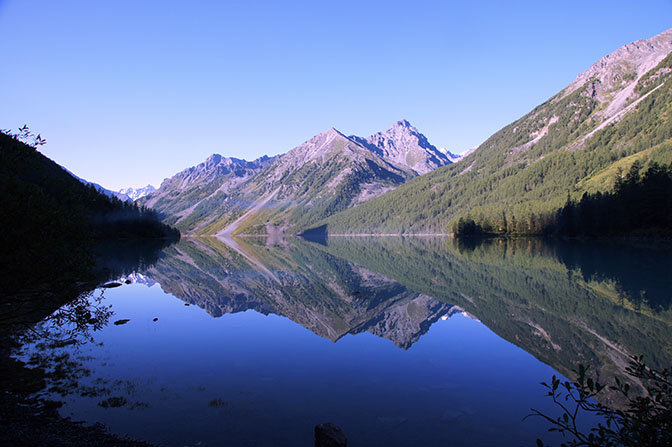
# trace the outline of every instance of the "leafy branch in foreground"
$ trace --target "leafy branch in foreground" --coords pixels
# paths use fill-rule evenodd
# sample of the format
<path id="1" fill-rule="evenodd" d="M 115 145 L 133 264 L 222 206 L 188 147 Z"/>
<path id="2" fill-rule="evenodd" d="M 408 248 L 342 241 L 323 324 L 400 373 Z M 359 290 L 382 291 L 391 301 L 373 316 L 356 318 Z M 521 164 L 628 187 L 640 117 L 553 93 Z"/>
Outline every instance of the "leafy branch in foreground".
<path id="1" fill-rule="evenodd" d="M 46 144 L 47 140 L 40 135 L 42 134 L 35 135 L 31 132 L 28 126 L 25 124 L 19 128 L 17 133 L 13 133 L 11 130 L 5 129 L 1 129 L 0 132 L 1 132 L 35 149 L 39 146 Z"/>
<path id="2" fill-rule="evenodd" d="M 575 382 L 562 381 L 554 375 L 550 384 L 542 383 L 548 390 L 547 394 L 562 411 L 562 415 L 556 418 L 551 417 L 534 408 L 530 416 L 541 416 L 554 426 L 548 430 L 570 435 L 574 438 L 562 446 L 575 447 L 579 446 L 600 447 L 633 446 L 672 446 L 672 380 L 668 369 L 657 371 L 646 366 L 642 356 L 633 356 L 625 372 L 632 377 L 642 382 L 646 391 L 643 395 L 633 396 L 630 385 L 615 377 L 615 384 L 608 387 L 587 376 L 588 368 L 581 365 L 577 371 L 578 377 Z M 594 398 L 606 388 L 624 396 L 628 404 L 622 409 L 613 409 L 598 403 Z M 579 417 L 586 413 L 591 413 L 603 419 L 596 427 L 590 429 L 590 433 L 584 433 L 579 427 Z M 545 444 L 537 438 L 537 445 L 541 447 Z"/>

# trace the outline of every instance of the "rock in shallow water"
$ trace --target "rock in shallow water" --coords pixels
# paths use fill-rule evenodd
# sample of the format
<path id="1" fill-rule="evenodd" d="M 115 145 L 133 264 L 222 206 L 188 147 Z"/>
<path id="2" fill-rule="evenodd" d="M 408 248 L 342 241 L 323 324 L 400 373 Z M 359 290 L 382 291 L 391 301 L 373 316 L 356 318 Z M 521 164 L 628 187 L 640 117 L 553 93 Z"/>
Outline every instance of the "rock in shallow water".
<path id="1" fill-rule="evenodd" d="M 328 422 L 315 426 L 315 447 L 347 447 L 347 438 L 344 432 L 338 427 L 331 423 Z"/>

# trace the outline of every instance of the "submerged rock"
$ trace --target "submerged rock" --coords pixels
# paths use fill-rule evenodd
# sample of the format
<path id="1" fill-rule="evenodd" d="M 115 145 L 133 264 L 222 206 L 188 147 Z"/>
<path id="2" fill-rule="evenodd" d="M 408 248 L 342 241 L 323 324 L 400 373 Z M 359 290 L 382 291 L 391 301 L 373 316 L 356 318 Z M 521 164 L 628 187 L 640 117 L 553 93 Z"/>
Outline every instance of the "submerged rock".
<path id="1" fill-rule="evenodd" d="M 315 426 L 315 447 L 347 447 L 347 438 L 344 432 L 340 428 L 329 422 Z"/>
<path id="2" fill-rule="evenodd" d="M 441 419 L 439 420 L 443 423 L 447 423 L 454 422 L 463 417 L 466 413 L 460 410 L 451 409 L 447 409 L 442 415 Z"/>
<path id="3" fill-rule="evenodd" d="M 110 397 L 98 403 L 98 405 L 104 408 L 114 408 L 121 407 L 127 404 L 127 400 L 124 396 L 121 396 L 117 397 Z"/>
<path id="4" fill-rule="evenodd" d="M 407 418 L 401 416 L 397 416 L 395 417 L 378 417 L 377 420 L 379 423 L 387 427 L 397 427 L 402 425 L 406 423 L 408 420 Z"/>

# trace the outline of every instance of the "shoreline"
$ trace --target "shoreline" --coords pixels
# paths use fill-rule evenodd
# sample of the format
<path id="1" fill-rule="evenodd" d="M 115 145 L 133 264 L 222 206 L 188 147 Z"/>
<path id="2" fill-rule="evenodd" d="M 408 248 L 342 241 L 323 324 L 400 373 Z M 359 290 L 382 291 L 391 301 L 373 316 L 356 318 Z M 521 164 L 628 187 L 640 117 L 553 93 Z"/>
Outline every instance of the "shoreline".
<path id="1" fill-rule="evenodd" d="M 34 396 L 45 388 L 48 373 L 38 367 L 32 368 L 27 366 L 25 362 L 13 357 L 13 353 L 20 345 L 19 339 L 23 331 L 68 300 L 68 296 L 77 290 L 63 291 L 59 293 L 51 293 L 43 289 L 36 289 L 32 291 L 8 295 L 0 294 L 0 302 L 4 308 L 3 321 L 0 326 L 0 445 L 17 446 L 86 447 L 92 446 L 111 447 L 153 447 L 154 444 L 112 433 L 105 425 L 99 423 L 90 425 L 59 415 L 60 402 Z M 89 288 L 82 284 L 77 289 L 81 290 Z M 15 307 L 13 312 L 9 307 Z"/>

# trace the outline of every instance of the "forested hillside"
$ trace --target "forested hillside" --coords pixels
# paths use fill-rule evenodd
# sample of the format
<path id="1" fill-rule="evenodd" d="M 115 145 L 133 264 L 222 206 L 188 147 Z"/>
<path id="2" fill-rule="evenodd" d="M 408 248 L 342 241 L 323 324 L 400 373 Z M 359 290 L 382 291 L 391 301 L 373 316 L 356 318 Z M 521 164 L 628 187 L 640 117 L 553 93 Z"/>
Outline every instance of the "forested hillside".
<path id="1" fill-rule="evenodd" d="M 507 126 L 486 140 L 477 150 L 461 161 L 414 179 L 390 193 L 332 217 L 316 226 L 327 223 L 328 233 L 451 233 L 454 223 L 463 218 L 512 233 L 536 233 L 540 220 L 556 212 L 567 203 L 567 198 L 577 200 L 586 194 L 613 190 L 617 172 L 627 172 L 636 161 L 646 170 L 653 162 L 666 167 L 672 160 L 672 29 L 649 40 L 629 44 L 596 64 L 568 87 L 523 117 Z"/>
<path id="2" fill-rule="evenodd" d="M 460 218 L 452 224 L 452 233 L 458 236 L 526 234 L 577 237 L 622 236 L 672 236 L 672 166 L 662 166 L 653 160 L 645 172 L 641 172 L 641 162 L 637 159 L 625 175 L 618 167 L 613 191 L 591 193 L 585 192 L 580 200 L 573 200 L 568 196 L 566 204 L 557 211 L 530 215 L 527 219 L 517 222 L 513 219 L 508 221 L 504 212 L 499 218 L 490 218 L 481 215 L 475 220 L 469 216 Z"/>
<path id="3" fill-rule="evenodd" d="M 0 132 L 0 235 L 0 267 L 3 271 L 3 282 L 14 284 L 24 279 L 27 272 L 36 281 L 42 276 L 55 276 L 67 271 L 77 275 L 77 268 L 86 266 L 92 241 L 96 239 L 125 238 L 166 238 L 179 239 L 179 232 L 161 223 L 153 211 L 103 195 L 92 186 L 86 186 L 57 164 L 43 155 L 34 148 L 9 135 Z"/>

